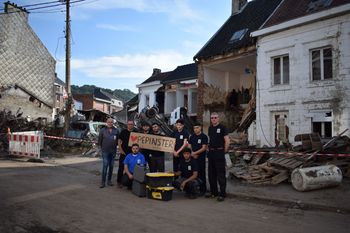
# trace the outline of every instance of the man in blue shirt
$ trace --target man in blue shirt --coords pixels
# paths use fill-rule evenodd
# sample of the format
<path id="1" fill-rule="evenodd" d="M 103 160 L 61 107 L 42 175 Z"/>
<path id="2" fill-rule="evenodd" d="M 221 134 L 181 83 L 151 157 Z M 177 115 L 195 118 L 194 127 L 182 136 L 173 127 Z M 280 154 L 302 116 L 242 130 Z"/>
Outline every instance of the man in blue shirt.
<path id="1" fill-rule="evenodd" d="M 131 146 L 132 153 L 128 154 L 124 160 L 124 173 L 122 179 L 122 184 L 130 189 L 131 189 L 132 186 L 134 169 L 137 164 L 140 165 L 145 166 L 146 164 L 145 158 L 144 157 L 139 151 L 139 145 L 135 143 Z"/>
<path id="2" fill-rule="evenodd" d="M 183 158 L 180 162 L 179 167 L 179 171 L 175 172 L 175 175 L 180 177 L 174 181 L 174 187 L 179 189 L 185 191 L 186 195 L 187 196 L 192 199 L 196 198 L 200 191 L 200 181 L 198 178 L 198 168 L 197 161 L 191 157 L 191 149 L 187 148 L 186 147 L 183 151 Z"/>
<path id="3" fill-rule="evenodd" d="M 107 169 L 108 171 L 108 179 L 107 184 L 111 186 L 113 186 L 112 182 L 111 181 L 114 163 L 114 159 L 116 155 L 118 142 L 119 132 L 113 125 L 113 120 L 112 118 L 108 118 L 106 122 L 107 126 L 101 129 L 99 133 L 98 141 L 98 145 L 100 146 L 102 153 L 103 164 L 102 171 L 102 181 L 100 187 L 100 188 L 104 188 L 106 183 Z"/>
<path id="4" fill-rule="evenodd" d="M 201 181 L 201 194 L 204 195 L 206 191 L 206 153 L 208 146 L 208 136 L 203 133 L 202 130 L 202 126 L 200 123 L 196 122 L 193 126 L 193 128 L 194 134 L 191 135 L 189 141 L 189 146 L 192 150 L 192 157 L 197 161 L 198 165 L 198 176 Z"/>

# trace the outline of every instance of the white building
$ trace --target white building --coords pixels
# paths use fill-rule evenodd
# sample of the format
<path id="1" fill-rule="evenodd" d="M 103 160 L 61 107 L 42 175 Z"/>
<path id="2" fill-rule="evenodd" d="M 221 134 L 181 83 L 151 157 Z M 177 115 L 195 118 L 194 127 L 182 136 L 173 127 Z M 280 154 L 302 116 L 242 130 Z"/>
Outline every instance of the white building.
<path id="1" fill-rule="evenodd" d="M 292 0 L 285 0 L 281 4 L 261 29 L 252 33 L 253 36 L 258 38 L 257 47 L 257 105 L 256 109 L 257 119 L 257 145 L 267 145 L 274 146 L 287 141 L 293 144 L 295 135 L 305 133 L 318 132 L 322 138 L 329 138 L 336 135 L 350 127 L 350 4 L 340 1 L 308 1 L 304 0 L 297 4 Z"/>

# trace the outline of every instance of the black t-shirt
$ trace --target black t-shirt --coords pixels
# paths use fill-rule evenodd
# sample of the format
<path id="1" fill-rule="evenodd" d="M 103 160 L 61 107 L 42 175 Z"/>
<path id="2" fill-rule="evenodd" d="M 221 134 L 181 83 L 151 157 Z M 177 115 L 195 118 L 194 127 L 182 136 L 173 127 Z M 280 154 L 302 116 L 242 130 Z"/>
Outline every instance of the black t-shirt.
<path id="1" fill-rule="evenodd" d="M 218 126 L 213 126 L 211 125 L 208 130 L 208 135 L 210 140 L 209 144 L 209 148 L 220 148 L 224 149 L 225 142 L 224 137 L 224 136 L 228 135 L 228 133 L 226 127 L 221 124 L 216 125 Z"/>
<path id="2" fill-rule="evenodd" d="M 184 139 L 189 139 L 189 135 L 188 130 L 187 132 L 184 128 L 180 133 L 178 130 L 173 131 L 172 135 L 170 136 L 176 139 L 175 145 L 175 149 L 176 151 L 180 149 L 182 146 L 184 142 Z"/>
<path id="3" fill-rule="evenodd" d="M 208 145 L 208 136 L 203 133 L 202 133 L 198 135 L 194 134 L 192 134 L 189 139 L 189 144 L 191 145 L 192 149 L 193 152 L 197 151 L 201 149 L 203 145 Z M 205 157 L 206 151 L 205 151 L 200 154 L 199 158 Z"/>
<path id="4" fill-rule="evenodd" d="M 149 150 L 150 154 L 150 157 L 163 157 L 165 156 L 165 152 L 161 151 L 153 150 Z M 159 133 L 155 133 L 153 132 L 150 134 L 161 136 L 165 136 L 165 134 L 164 133 L 159 131 Z"/>
<path id="5" fill-rule="evenodd" d="M 184 160 L 180 160 L 180 165 L 181 177 L 186 178 L 186 179 L 192 176 L 193 174 L 193 172 L 197 171 L 198 173 L 198 165 L 196 160 L 192 159 L 189 159 L 191 160 L 187 162 L 183 159 Z"/>
<path id="6" fill-rule="evenodd" d="M 132 148 L 128 146 L 130 134 L 131 132 L 135 132 L 134 131 L 133 129 L 130 133 L 130 131 L 126 129 L 123 129 L 120 134 L 119 139 L 122 141 L 121 146 L 123 150 L 126 154 L 124 155 L 127 155 L 132 152 L 131 149 Z"/>

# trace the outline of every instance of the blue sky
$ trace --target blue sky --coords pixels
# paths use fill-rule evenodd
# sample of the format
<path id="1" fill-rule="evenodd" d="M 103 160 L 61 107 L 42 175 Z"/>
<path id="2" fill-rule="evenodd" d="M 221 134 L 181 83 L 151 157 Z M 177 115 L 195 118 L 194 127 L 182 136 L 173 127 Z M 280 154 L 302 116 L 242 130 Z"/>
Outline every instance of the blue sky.
<path id="1" fill-rule="evenodd" d="M 170 71 L 181 65 L 193 62 L 193 57 L 229 17 L 231 10 L 231 0 L 93 0 L 87 0 L 72 4 L 71 12 L 72 42 L 72 59 L 71 68 L 72 84 L 79 85 L 89 84 L 112 89 L 128 89 L 137 93 L 136 85 L 141 83 L 151 75 L 153 68 L 159 68 L 163 71 Z M 48 11 L 64 9 L 63 6 L 48 9 L 34 10 L 29 16 L 29 23 L 57 62 L 57 73 L 61 79 L 65 80 L 64 68 L 65 52 L 65 41 L 64 37 L 65 21 L 65 12 L 46 13 Z M 19 6 L 55 1 L 53 0 L 40 0 L 36 1 L 24 0 L 12 0 Z M 5 0 L 1 0 L 1 10 Z"/>

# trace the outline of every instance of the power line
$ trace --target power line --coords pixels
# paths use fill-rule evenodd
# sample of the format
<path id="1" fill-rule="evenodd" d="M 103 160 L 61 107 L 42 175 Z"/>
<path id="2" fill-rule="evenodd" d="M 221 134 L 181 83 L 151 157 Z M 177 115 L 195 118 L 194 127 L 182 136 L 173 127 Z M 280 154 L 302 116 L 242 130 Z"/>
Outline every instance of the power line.
<path id="1" fill-rule="evenodd" d="M 51 1 L 53 2 L 48 2 L 35 4 L 29 5 L 21 6 L 17 6 L 20 7 L 27 7 L 27 8 L 23 9 L 27 11 L 28 11 L 28 13 L 36 13 L 36 12 L 32 10 L 44 9 L 53 8 L 61 7 L 65 6 L 64 2 L 56 1 Z M 81 2 L 85 2 L 87 0 L 74 0 L 76 1 L 71 1 L 70 4 L 73 4 Z M 1 14 L 11 13 L 22 12 L 21 10 L 17 10 L 19 11 L 15 11 L 0 13 Z M 38 6 L 39 5 L 48 5 L 46 6 L 35 7 L 36 6 Z M 63 10 L 63 8 L 59 9 L 55 9 L 58 10 Z M 33 7 L 35 8 L 30 8 L 30 7 L 35 6 Z M 0 10 L 4 10 L 4 7 L 3 9 Z M 31 11 L 33 11 L 34 12 L 29 12 Z M 41 11 L 40 13 L 42 13 Z M 49 5 L 50 4 L 52 5 Z"/>

